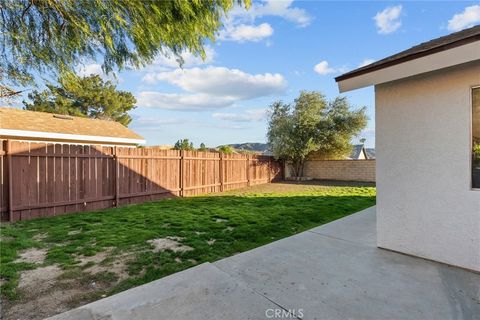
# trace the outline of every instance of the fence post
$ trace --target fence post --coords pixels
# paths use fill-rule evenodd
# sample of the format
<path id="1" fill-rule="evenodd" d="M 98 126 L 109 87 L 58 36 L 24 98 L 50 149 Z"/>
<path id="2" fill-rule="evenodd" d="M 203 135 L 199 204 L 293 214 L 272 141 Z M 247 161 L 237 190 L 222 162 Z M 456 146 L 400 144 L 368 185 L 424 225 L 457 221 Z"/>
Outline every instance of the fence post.
<path id="1" fill-rule="evenodd" d="M 117 150 L 117 146 L 114 146 L 114 155 L 113 160 L 114 158 L 115 174 L 115 182 L 114 180 L 115 186 L 115 207 L 119 207 L 119 162 Z"/>
<path id="2" fill-rule="evenodd" d="M 220 187 L 220 192 L 223 192 L 224 190 L 224 166 L 223 153 L 220 153 L 219 168 Z"/>
<path id="3" fill-rule="evenodd" d="M 271 158 L 269 155 L 268 160 L 268 181 L 270 184 L 272 180 L 271 177 L 271 169 L 272 171 L 271 164 Z"/>
<path id="4" fill-rule="evenodd" d="M 184 150 L 180 150 L 180 175 L 179 173 L 180 179 L 180 191 L 179 193 L 181 198 L 184 196 Z"/>
<path id="5" fill-rule="evenodd" d="M 5 153 L 6 154 L 8 171 L 8 178 L 7 182 L 8 190 L 8 221 L 13 221 L 13 190 L 12 163 L 12 157 L 11 144 L 11 140 L 8 139 L 7 141 Z"/>
<path id="6" fill-rule="evenodd" d="M 246 169 L 247 177 L 247 186 L 251 186 L 251 180 L 250 182 L 251 177 L 250 170 L 250 154 L 247 154 L 247 171 Z"/>

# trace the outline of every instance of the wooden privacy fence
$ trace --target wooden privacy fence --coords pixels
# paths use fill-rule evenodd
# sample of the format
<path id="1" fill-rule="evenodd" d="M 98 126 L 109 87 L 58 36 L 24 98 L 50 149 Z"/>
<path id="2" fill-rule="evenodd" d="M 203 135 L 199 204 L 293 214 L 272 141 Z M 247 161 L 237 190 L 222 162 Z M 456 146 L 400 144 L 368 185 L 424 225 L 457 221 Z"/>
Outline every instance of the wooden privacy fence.
<path id="1" fill-rule="evenodd" d="M 271 157 L 252 155 L 225 155 L 211 152 L 164 150 L 152 147 L 139 148 L 51 143 L 39 143 L 9 140 L 0 140 L 0 210 L 2 220 L 11 221 L 25 220 L 40 217 L 53 216 L 72 212 L 89 211 L 176 196 L 187 196 L 224 191 L 242 187 L 270 182 L 281 177 L 281 165 Z"/>

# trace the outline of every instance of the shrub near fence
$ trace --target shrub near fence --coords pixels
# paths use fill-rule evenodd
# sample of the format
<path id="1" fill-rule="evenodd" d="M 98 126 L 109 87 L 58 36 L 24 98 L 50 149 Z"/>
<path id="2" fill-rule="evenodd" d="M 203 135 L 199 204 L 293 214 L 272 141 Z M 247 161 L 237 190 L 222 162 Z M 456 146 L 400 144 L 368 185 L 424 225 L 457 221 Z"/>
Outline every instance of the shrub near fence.
<path id="1" fill-rule="evenodd" d="M 15 221 L 75 212 L 95 210 L 177 196 L 189 196 L 222 191 L 270 182 L 281 177 L 281 165 L 270 157 L 251 155 L 225 155 L 209 152 L 168 150 L 163 150 L 153 147 L 139 148 L 51 143 L 41 143 L 7 140 L 0 140 L 0 209 L 2 220 Z"/>

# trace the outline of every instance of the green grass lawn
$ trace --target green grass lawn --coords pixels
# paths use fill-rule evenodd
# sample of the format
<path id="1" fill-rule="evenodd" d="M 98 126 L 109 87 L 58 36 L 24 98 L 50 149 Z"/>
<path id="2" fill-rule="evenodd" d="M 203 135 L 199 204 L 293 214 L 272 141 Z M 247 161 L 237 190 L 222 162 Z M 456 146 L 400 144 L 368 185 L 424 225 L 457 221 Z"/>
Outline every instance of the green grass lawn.
<path id="1" fill-rule="evenodd" d="M 145 283 L 205 262 L 210 262 L 239 253 L 343 217 L 375 204 L 375 187 L 280 183 L 259 186 L 219 194 L 186 198 L 178 198 L 87 213 L 73 214 L 2 225 L 1 230 L 1 253 L 0 274 L 2 281 L 2 294 L 11 304 L 18 300 L 30 299 L 24 290 L 18 289 L 20 274 L 26 270 L 56 266 L 62 271 L 57 280 L 65 291 L 71 286 L 79 287 L 94 283 L 94 287 L 85 291 L 85 295 L 77 301 L 70 301 L 72 306 Z M 171 248 L 155 250 L 149 241 L 154 239 L 168 239 L 180 249 Z M 36 248 L 39 254 L 45 253 L 38 261 L 18 260 L 22 253 Z"/>

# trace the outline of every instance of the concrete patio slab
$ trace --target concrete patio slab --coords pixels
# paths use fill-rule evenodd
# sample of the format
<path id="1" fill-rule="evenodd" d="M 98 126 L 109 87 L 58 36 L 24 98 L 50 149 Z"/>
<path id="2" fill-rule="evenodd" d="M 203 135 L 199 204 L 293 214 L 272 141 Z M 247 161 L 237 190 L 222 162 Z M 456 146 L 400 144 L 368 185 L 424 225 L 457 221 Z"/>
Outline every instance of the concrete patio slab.
<path id="1" fill-rule="evenodd" d="M 255 319 L 259 314 L 263 314 L 267 308 L 276 308 L 276 305 L 241 284 L 208 262 L 198 266 L 161 279 L 123 292 L 53 317 L 50 319 L 63 320 L 86 320 L 109 319 L 122 320 L 145 319 L 217 319 L 221 320 L 228 319 Z"/>
<path id="2" fill-rule="evenodd" d="M 348 233 L 348 225 L 354 221 L 364 222 L 354 217 L 347 217 L 343 227 L 339 222 L 312 230 L 215 263 L 219 268 L 246 285 L 287 309 L 303 309 L 304 319 L 480 319 L 480 276 L 460 269 L 375 248 L 367 237 L 359 237 L 365 241 L 353 242 L 353 236 L 358 230 L 358 225 L 353 224 L 352 233 Z M 376 213 L 371 210 L 357 214 L 363 219 L 375 222 L 370 217 Z M 341 231 L 333 239 L 330 235 L 333 230 Z M 366 224 L 367 230 L 372 227 Z M 328 236 L 322 235 L 324 231 Z"/>
<path id="3" fill-rule="evenodd" d="M 376 247 L 376 220 L 375 207 L 372 207 L 357 213 L 321 226 L 314 228 L 309 231 L 337 239 L 340 239 L 353 242 L 357 244 L 361 244 Z"/>
<path id="4" fill-rule="evenodd" d="M 311 230 L 211 264 L 204 264 L 82 307 L 58 316 L 53 319 L 249 319 L 293 318 L 292 313 L 304 319 L 480 319 L 480 275 L 453 267 L 376 248 L 375 243 L 375 209 L 371 208 L 364 211 Z M 274 317 L 275 310 L 289 310 L 291 314 Z"/>

